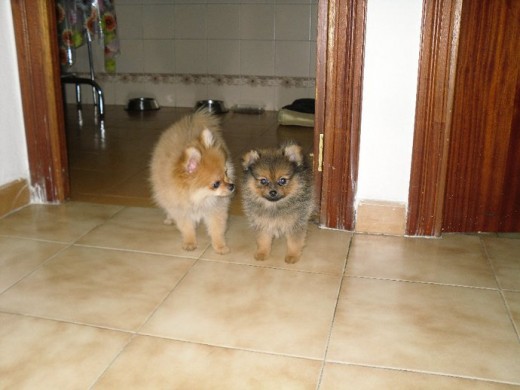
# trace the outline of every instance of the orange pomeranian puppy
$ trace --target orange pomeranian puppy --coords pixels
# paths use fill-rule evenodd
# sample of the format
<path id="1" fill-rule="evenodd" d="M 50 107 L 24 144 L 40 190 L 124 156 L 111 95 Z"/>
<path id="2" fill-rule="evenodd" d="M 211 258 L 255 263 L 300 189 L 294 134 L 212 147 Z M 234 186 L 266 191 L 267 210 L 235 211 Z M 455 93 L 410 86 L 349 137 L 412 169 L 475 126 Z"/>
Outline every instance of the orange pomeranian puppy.
<path id="1" fill-rule="evenodd" d="M 201 221 L 205 222 L 214 250 L 221 255 L 230 252 L 224 237 L 226 229 L 230 199 L 235 189 L 234 180 L 234 171 L 230 155 L 222 137 L 218 118 L 212 115 L 206 110 L 199 110 L 193 114 L 185 117 L 174 124 L 162 134 L 153 152 L 151 163 L 151 180 L 153 199 L 166 213 L 165 224 L 175 223 L 182 235 L 183 249 L 190 251 L 197 248 L 196 228 Z"/>
<path id="2" fill-rule="evenodd" d="M 244 172 L 242 191 L 243 206 L 250 223 L 256 232 L 257 248 L 255 255 L 256 260 L 264 260 L 269 256 L 273 238 L 285 236 L 287 243 L 287 251 L 285 262 L 291 264 L 299 261 L 305 242 L 308 223 L 314 209 L 313 175 L 311 166 L 299 145 L 289 142 L 277 149 L 252 150 L 244 155 L 242 161 Z"/>

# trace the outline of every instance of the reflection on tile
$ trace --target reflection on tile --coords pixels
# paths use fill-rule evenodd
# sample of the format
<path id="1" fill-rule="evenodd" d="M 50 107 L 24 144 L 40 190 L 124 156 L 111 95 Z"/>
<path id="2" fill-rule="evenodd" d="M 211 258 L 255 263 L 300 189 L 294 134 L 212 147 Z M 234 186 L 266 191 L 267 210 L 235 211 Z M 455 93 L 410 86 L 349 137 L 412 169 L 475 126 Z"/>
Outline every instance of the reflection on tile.
<path id="1" fill-rule="evenodd" d="M 31 275 L 0 296 L 0 309 L 6 311 L 121 329 L 132 330 L 138 328 L 147 318 L 175 285 L 184 275 L 192 264 L 193 260 L 128 252 L 78 247 L 70 247 L 59 254 Z"/>
<path id="2" fill-rule="evenodd" d="M 66 323 L 0 313 L 0 387 L 6 389 L 56 389 L 89 388 L 103 372 L 109 364 L 129 340 L 130 335 L 123 333 Z"/>
<path id="3" fill-rule="evenodd" d="M 144 333 L 183 340 L 269 352 L 279 353 L 312 358 L 322 358 L 324 353 L 336 300 L 340 280 L 339 276 L 334 276 L 260 268 L 242 265 L 205 262 L 199 261 L 143 328 Z"/>
<path id="4" fill-rule="evenodd" d="M 408 390 L 425 389 L 438 390 L 442 389 L 449 390 L 453 389 L 464 390 L 503 390 L 517 388 L 516 386 L 492 382 L 485 382 L 468 379 L 403 371 L 350 365 L 328 363 L 325 367 L 323 376 L 319 390 L 333 390 L 343 388 L 346 382 L 351 389 L 393 389 Z"/>
<path id="5" fill-rule="evenodd" d="M 363 235 L 354 235 L 346 271 L 348 275 L 393 279 L 398 280 L 418 281 L 480 287 L 497 288 L 496 281 L 490 264 L 482 252 L 478 236 L 454 235 L 447 235 L 440 239 L 432 239 Z"/>
<path id="6" fill-rule="evenodd" d="M 202 225 L 198 230 L 198 248 L 193 251 L 186 251 L 182 249 L 182 240 L 179 232 L 175 225 L 167 225 L 163 223 L 165 216 L 161 210 L 154 208 L 127 208 L 103 225 L 95 229 L 78 241 L 78 244 L 102 247 L 132 250 L 198 258 L 210 243 L 209 237 Z"/>
<path id="7" fill-rule="evenodd" d="M 498 291 L 428 284 L 352 278 L 346 277 L 341 292 L 331 337 L 327 359 L 331 361 L 405 369 L 494 380 L 520 382 L 520 371 L 517 366 L 520 359 L 520 345 Z"/>
<path id="8" fill-rule="evenodd" d="M 67 242 L 71 242 L 77 239 L 98 225 L 105 221 L 122 208 L 119 206 L 97 205 L 93 204 L 74 202 L 70 202 L 59 205 L 42 205 L 34 204 L 26 207 L 19 211 L 0 220 L 0 235 L 33 238 Z"/>
<path id="9" fill-rule="evenodd" d="M 71 187 L 72 200 L 145 207 L 153 206 L 150 197 L 148 181 L 148 167 L 153 147 L 164 129 L 185 115 L 193 111 L 189 108 L 162 107 L 159 111 L 138 114 L 126 112 L 122 106 L 106 105 L 106 129 L 104 133 L 95 125 L 90 111 L 84 113 L 85 124 L 81 127 L 77 124 L 75 105 L 67 105 L 67 150 L 70 163 Z M 241 155 L 252 148 L 258 148 L 275 146 L 288 139 L 297 140 L 307 152 L 312 150 L 313 138 L 313 129 L 294 126 L 278 126 L 276 111 L 267 111 L 260 115 L 250 115 L 238 114 L 231 111 L 219 117 L 222 123 L 223 134 L 239 173 Z M 240 200 L 237 198 L 233 205 L 232 214 L 241 214 Z M 188 46 L 193 46 L 191 40 Z"/>
<path id="10" fill-rule="evenodd" d="M 315 389 L 321 366 L 321 361 L 294 358 L 221 348 L 204 345 L 146 337 L 136 337 L 96 385 L 96 389 L 117 389 L 142 388 L 157 389 L 161 388 L 180 389 L 252 389 L 256 388 L 273 389 Z"/>
<path id="11" fill-rule="evenodd" d="M 323 230 L 312 224 L 309 224 L 307 240 L 301 260 L 295 264 L 286 264 L 284 260 L 286 252 L 286 238 L 280 238 L 273 241 L 273 247 L 270 257 L 264 261 L 255 261 L 254 256 L 256 248 L 255 235 L 246 218 L 242 216 L 230 216 L 227 234 L 228 242 L 231 252 L 224 256 L 216 254 L 210 246 L 201 258 L 205 259 L 254 265 L 264 267 L 270 267 L 339 275 L 343 273 L 350 240 L 352 234 L 348 232 L 328 230 Z"/>
<path id="12" fill-rule="evenodd" d="M 65 247 L 65 245 L 51 242 L 46 242 L 23 239 L 0 237 L 0 293 L 37 268 L 41 264 L 59 251 Z"/>
<path id="13" fill-rule="evenodd" d="M 520 291 L 520 240 L 516 239 L 484 237 L 483 241 L 496 273 L 501 288 L 506 289 Z"/>

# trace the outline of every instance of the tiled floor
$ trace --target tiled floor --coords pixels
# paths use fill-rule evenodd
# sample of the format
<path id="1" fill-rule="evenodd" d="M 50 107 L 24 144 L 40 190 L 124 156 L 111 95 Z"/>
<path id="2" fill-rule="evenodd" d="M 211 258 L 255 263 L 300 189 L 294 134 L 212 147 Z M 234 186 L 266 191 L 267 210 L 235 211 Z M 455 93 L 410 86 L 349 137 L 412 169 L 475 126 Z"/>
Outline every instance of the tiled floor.
<path id="1" fill-rule="evenodd" d="M 162 131 L 170 124 L 192 111 L 186 108 L 172 108 L 164 107 L 157 111 L 129 114 L 120 106 L 106 106 L 105 132 L 94 125 L 92 110 L 87 110 L 83 113 L 84 123 L 83 127 L 79 127 L 75 106 L 69 106 L 67 112 L 67 134 L 72 194 L 72 199 L 81 201 L 151 207 L 148 177 L 148 167 L 152 149 Z M 252 148 L 271 147 L 289 139 L 298 141 L 308 153 L 312 152 L 313 129 L 308 127 L 286 126 L 278 126 L 276 112 L 268 111 L 260 115 L 237 114 L 231 111 L 221 117 L 224 137 L 233 157 L 236 167 L 236 172 L 240 173 L 240 157 Z M 239 206 L 236 201 L 231 212 L 239 211 Z"/>
<path id="2" fill-rule="evenodd" d="M 91 192 L 83 192 L 93 198 L 56 205 L 31 205 L 0 219 L 0 389 L 131 389 L 503 389 L 520 387 L 520 236 L 448 235 L 439 240 L 359 235 L 309 226 L 309 236 L 302 260 L 293 266 L 283 263 L 284 243 L 276 240 L 271 258 L 264 262 L 253 260 L 254 238 L 239 210 L 231 216 L 227 236 L 231 254 L 215 255 L 203 229 L 199 229 L 199 248 L 193 252 L 183 252 L 176 228 L 162 224 L 163 214 L 154 207 L 137 207 L 138 197 L 124 193 L 117 195 Z M 96 165 L 105 158 L 132 163 L 132 153 L 121 148 L 119 156 L 104 156 L 91 139 L 79 135 L 75 142 L 91 146 L 98 159 L 85 169 L 102 180 L 103 169 L 96 171 Z M 116 137 L 131 149 L 122 130 L 106 137 L 105 143 Z M 243 134 L 251 146 L 268 140 Z M 128 187 L 145 179 L 129 175 Z M 73 164 L 87 164 L 88 160 L 72 155 Z M 134 142 L 140 143 L 138 135 L 146 129 L 133 129 Z M 122 202 L 118 205 L 108 204 L 117 198 Z M 108 174 L 105 188 L 111 187 Z"/>

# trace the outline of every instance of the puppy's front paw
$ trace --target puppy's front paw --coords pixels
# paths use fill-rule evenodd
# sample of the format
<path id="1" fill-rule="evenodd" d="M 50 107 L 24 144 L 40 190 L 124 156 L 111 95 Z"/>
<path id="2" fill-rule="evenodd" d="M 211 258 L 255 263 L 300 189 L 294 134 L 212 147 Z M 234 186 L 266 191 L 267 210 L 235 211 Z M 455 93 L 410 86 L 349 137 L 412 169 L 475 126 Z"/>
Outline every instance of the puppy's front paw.
<path id="1" fill-rule="evenodd" d="M 255 253 L 254 258 L 258 261 L 263 261 L 267 259 L 268 255 L 268 253 L 258 251 L 258 252 Z"/>
<path id="2" fill-rule="evenodd" d="M 166 225 L 172 225 L 174 222 L 174 220 L 170 218 L 167 218 L 162 222 Z"/>
<path id="3" fill-rule="evenodd" d="M 285 262 L 289 264 L 293 264 L 299 261 L 300 260 L 300 256 L 292 255 L 287 255 L 285 258 Z"/>
<path id="4" fill-rule="evenodd" d="M 183 246 L 182 246 L 184 250 L 188 251 L 192 251 L 196 249 L 197 247 L 197 243 L 195 242 L 183 242 Z"/>
<path id="5" fill-rule="evenodd" d="M 226 254 L 230 252 L 230 250 L 228 246 L 224 244 L 225 245 L 213 246 L 213 248 L 216 253 L 221 255 Z"/>

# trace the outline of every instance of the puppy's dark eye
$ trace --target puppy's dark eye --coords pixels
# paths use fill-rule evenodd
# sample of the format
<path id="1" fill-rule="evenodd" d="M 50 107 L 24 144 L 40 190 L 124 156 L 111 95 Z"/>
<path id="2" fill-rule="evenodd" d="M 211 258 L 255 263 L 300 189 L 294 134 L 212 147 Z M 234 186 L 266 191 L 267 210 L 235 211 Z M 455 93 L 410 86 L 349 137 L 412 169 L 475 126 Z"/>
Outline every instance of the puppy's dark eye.
<path id="1" fill-rule="evenodd" d="M 268 180 L 264 178 L 261 178 L 260 181 L 261 184 L 265 186 L 269 184 Z"/>
<path id="2" fill-rule="evenodd" d="M 221 183 L 220 181 L 217 181 L 213 183 L 213 187 L 214 189 L 218 189 L 219 188 Z"/>
<path id="3" fill-rule="evenodd" d="M 283 186 L 287 184 L 287 179 L 282 177 L 282 179 L 281 177 L 278 181 L 278 185 Z"/>

